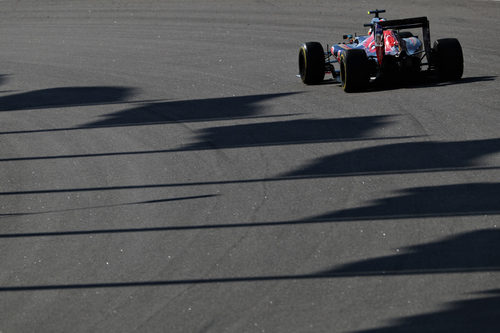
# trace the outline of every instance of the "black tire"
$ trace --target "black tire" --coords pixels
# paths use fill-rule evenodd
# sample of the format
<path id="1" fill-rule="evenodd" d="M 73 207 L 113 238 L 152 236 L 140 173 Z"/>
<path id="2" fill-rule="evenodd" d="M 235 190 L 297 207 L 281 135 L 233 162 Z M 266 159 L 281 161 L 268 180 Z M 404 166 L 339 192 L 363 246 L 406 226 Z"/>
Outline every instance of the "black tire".
<path id="1" fill-rule="evenodd" d="M 309 85 L 312 84 L 317 84 L 322 82 L 324 78 L 325 74 L 325 55 L 324 50 L 321 44 L 317 42 L 308 42 L 303 44 L 302 44 L 299 50 L 299 71 L 302 82 Z"/>
<path id="2" fill-rule="evenodd" d="M 365 90 L 370 80 L 368 57 L 363 49 L 349 49 L 342 52 L 340 59 L 340 69 L 341 85 L 345 92 L 353 92 Z"/>
<path id="3" fill-rule="evenodd" d="M 454 38 L 449 38 L 445 39 L 440 39 L 435 41 L 432 50 L 433 60 L 439 79 L 448 81 L 457 80 L 461 78 L 463 74 L 463 54 L 461 46 L 458 40 Z"/>

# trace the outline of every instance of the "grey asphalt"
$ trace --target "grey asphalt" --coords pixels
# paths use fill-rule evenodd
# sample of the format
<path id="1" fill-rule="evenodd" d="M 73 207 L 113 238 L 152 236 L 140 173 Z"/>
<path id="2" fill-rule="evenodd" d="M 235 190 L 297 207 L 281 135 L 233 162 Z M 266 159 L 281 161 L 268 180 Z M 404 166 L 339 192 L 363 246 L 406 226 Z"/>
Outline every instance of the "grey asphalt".
<path id="1" fill-rule="evenodd" d="M 336 83 L 305 87 L 296 76 L 298 48 L 305 41 L 337 43 L 345 33 L 363 33 L 373 4 L 367 1 L 201 1 L 6 0 L 0 5 L 0 332 L 499 332 L 500 328 L 500 42 L 498 35 L 499 1 L 381 1 L 375 6 L 387 9 L 386 18 L 429 16 L 432 40 L 453 36 L 459 39 L 464 50 L 465 69 L 462 81 L 442 83 L 431 81 L 346 95 Z"/>

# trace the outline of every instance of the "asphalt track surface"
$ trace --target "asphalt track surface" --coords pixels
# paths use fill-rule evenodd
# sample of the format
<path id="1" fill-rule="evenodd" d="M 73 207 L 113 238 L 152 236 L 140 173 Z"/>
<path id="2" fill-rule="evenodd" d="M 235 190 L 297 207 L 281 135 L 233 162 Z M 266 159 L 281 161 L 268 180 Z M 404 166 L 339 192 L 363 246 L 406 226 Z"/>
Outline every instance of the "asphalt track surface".
<path id="1" fill-rule="evenodd" d="M 127 1 L 2 1 L 0 16 L 0 332 L 85 332 L 89 331 L 226 332 L 498 332 L 500 328 L 500 40 L 498 36 L 499 1 L 379 1 L 375 7 L 388 9 L 387 18 L 429 16 L 432 39 L 458 37 L 465 53 L 465 69 L 462 81 L 442 83 L 431 81 L 346 95 L 336 83 L 305 87 L 296 76 L 298 47 L 304 41 L 339 42 L 342 34 L 362 31 L 373 3 L 366 1 Z"/>

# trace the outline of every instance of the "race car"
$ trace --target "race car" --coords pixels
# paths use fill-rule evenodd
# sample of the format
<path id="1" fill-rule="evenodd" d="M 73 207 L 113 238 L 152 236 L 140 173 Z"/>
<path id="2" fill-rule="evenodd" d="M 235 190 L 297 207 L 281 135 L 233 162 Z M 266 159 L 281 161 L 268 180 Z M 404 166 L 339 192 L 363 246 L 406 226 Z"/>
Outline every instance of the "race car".
<path id="1" fill-rule="evenodd" d="M 306 42 L 300 46 L 298 59 L 299 75 L 303 82 L 309 85 L 323 82 L 326 74 L 331 74 L 334 80 L 339 80 L 344 92 L 355 92 L 367 89 L 370 83 L 379 81 L 388 82 L 424 74 L 435 74 L 440 81 L 451 81 L 460 79 L 463 74 L 463 53 L 459 41 L 455 38 L 436 39 L 431 48 L 429 22 L 427 17 L 420 17 L 392 20 L 383 19 L 378 15 L 386 11 L 375 9 L 367 12 L 375 15 L 369 24 L 363 25 L 369 28 L 367 35 L 343 35 L 344 42 L 332 46 L 325 52 L 321 42 Z M 422 34 L 422 39 L 412 33 L 421 28 Z M 334 63 L 338 63 L 339 70 L 335 70 Z"/>

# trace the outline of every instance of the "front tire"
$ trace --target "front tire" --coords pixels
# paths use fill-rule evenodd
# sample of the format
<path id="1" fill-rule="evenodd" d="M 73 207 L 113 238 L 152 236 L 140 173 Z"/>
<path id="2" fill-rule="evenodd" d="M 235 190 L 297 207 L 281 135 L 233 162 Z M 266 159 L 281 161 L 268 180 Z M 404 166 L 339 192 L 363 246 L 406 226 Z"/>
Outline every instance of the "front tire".
<path id="1" fill-rule="evenodd" d="M 434 58 L 433 60 L 438 76 L 440 80 L 449 81 L 457 80 L 461 78 L 463 74 L 463 54 L 461 46 L 458 40 L 454 38 L 449 38 L 445 39 L 440 39 L 435 41 L 432 49 Z"/>
<path id="2" fill-rule="evenodd" d="M 340 59 L 340 73 L 342 89 L 346 92 L 353 92 L 365 90 L 370 80 L 368 57 L 363 49 L 349 49 L 342 52 Z"/>
<path id="3" fill-rule="evenodd" d="M 302 44 L 299 50 L 299 71 L 302 82 L 309 85 L 312 84 L 317 84 L 322 82 L 324 78 L 325 74 L 325 55 L 324 50 L 321 44 L 317 42 L 308 42 L 303 44 Z"/>

